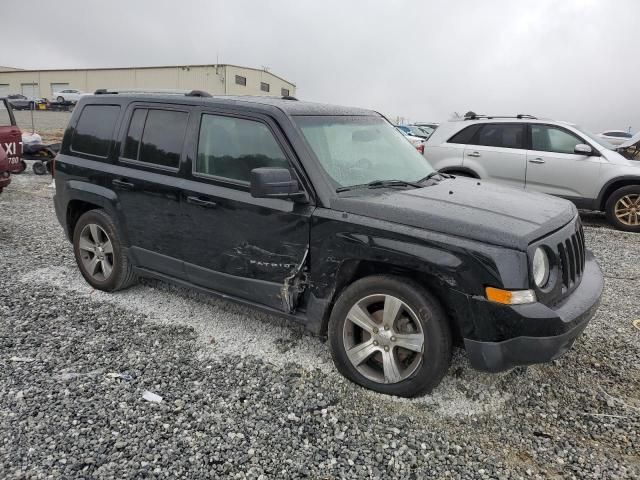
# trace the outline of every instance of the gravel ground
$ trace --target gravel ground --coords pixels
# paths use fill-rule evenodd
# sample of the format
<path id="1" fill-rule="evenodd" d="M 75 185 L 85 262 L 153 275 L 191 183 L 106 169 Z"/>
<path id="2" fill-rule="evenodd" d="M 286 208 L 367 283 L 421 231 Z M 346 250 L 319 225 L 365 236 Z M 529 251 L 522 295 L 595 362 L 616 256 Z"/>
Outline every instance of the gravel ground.
<path id="1" fill-rule="evenodd" d="M 448 376 L 432 395 L 409 401 L 369 392 L 346 381 L 333 370 L 326 343 L 301 333 L 298 327 L 252 310 L 161 283 L 148 281 L 112 296 L 89 288 L 76 269 L 71 250 L 54 216 L 48 177 L 35 177 L 29 168 L 0 197 L 0 417 L 0 478 L 357 478 L 640 478 L 640 331 L 632 322 L 639 319 L 640 237 L 608 229 L 599 215 L 585 215 L 587 242 L 594 251 L 607 277 L 601 310 L 571 351 L 554 363 L 492 375 L 471 370 L 463 352 L 457 351 Z M 144 400 L 145 391 L 163 397 L 160 403 Z"/>

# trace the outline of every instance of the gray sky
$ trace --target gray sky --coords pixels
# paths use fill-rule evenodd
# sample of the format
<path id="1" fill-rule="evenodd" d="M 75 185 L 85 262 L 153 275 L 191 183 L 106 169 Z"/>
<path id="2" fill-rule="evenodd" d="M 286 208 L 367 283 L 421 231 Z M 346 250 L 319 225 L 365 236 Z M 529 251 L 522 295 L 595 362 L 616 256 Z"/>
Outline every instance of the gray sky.
<path id="1" fill-rule="evenodd" d="M 25 19 L 3 24 L 4 47 L 0 50 L 0 65 L 28 68 L 55 68 L 172 65 L 222 62 L 257 67 L 263 66 L 297 84 L 300 99 L 374 108 L 390 116 L 403 116 L 415 121 L 446 120 L 452 112 L 505 113 L 527 113 L 575 122 L 593 130 L 613 128 L 640 130 L 640 68 L 638 52 L 640 45 L 640 1 L 635 0 L 437 1 L 336 1 L 332 0 L 124 1 L 2 1 L 3 18 Z M 26 28 L 27 17 L 53 25 L 49 28 Z"/>

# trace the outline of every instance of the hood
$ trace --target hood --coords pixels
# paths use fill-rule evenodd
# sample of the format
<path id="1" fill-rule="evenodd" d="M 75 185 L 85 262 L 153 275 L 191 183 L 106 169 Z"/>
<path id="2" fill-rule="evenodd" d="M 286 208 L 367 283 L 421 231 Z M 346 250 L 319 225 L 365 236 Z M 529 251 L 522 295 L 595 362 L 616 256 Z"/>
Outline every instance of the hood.
<path id="1" fill-rule="evenodd" d="M 424 229 L 462 237 L 524 251 L 531 242 L 564 226 L 578 214 L 572 202 L 538 193 L 534 193 L 460 177 L 444 180 L 435 185 L 414 189 L 354 190 L 332 202 L 332 208 L 346 212 Z"/>
<path id="2" fill-rule="evenodd" d="M 639 146 L 637 145 L 640 144 L 640 132 L 638 132 L 632 137 L 626 141 L 622 143 L 616 147 L 616 150 L 619 150 L 635 146 Z"/>

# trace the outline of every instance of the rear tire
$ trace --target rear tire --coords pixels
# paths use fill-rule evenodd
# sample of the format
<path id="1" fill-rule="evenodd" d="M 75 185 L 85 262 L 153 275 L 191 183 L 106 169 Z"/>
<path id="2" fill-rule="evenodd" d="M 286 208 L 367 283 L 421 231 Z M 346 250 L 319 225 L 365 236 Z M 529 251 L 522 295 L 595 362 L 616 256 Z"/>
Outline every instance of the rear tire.
<path id="1" fill-rule="evenodd" d="M 27 166 L 26 162 L 23 160 L 22 159 L 19 163 L 19 168 L 13 172 L 12 173 L 18 174 L 22 173 L 26 170 Z"/>
<path id="2" fill-rule="evenodd" d="M 41 161 L 37 161 L 33 164 L 32 168 L 35 174 L 38 175 L 45 175 L 47 172 L 47 168 L 45 164 Z"/>
<path id="3" fill-rule="evenodd" d="M 128 287 L 134 283 L 136 278 L 127 250 L 123 245 L 120 235 L 111 217 L 102 210 L 92 210 L 83 214 L 76 223 L 73 234 L 73 247 L 77 264 L 84 278 L 93 288 L 105 291 L 117 291 Z"/>
<path id="4" fill-rule="evenodd" d="M 640 185 L 630 185 L 618 189 L 611 194 L 608 198 L 605 207 L 605 212 L 608 222 L 616 228 L 623 231 L 640 233 Z"/>
<path id="5" fill-rule="evenodd" d="M 406 397 L 413 397 L 432 391 L 440 382 L 447 370 L 451 359 L 451 332 L 445 313 L 438 301 L 420 285 L 409 279 L 391 276 L 379 275 L 360 279 L 345 289 L 336 302 L 331 314 L 328 333 L 333 359 L 337 369 L 350 380 L 364 387 L 381 393 Z"/>

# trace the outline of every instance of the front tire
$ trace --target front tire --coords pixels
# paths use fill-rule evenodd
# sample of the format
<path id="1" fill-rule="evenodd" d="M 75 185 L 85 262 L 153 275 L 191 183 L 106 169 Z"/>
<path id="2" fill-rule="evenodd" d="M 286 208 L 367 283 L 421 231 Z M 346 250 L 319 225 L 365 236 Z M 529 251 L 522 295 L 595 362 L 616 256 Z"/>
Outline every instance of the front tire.
<path id="1" fill-rule="evenodd" d="M 408 397 L 416 396 L 429 392 L 438 385 L 448 369 L 451 358 L 451 333 L 445 313 L 437 300 L 421 286 L 409 279 L 380 275 L 360 279 L 345 289 L 336 302 L 329 321 L 329 339 L 334 362 L 338 370 L 350 380 L 369 389 L 386 394 Z"/>
<path id="2" fill-rule="evenodd" d="M 640 232 L 640 185 L 631 185 L 620 188 L 612 193 L 607 200 L 605 207 L 606 219 L 617 229 L 630 232 Z"/>
<path id="3" fill-rule="evenodd" d="M 64 103 L 65 100 L 64 99 L 62 96 L 58 96 L 57 98 L 57 102 L 60 103 Z"/>
<path id="4" fill-rule="evenodd" d="M 73 241 L 74 253 L 77 264 L 84 278 L 93 288 L 105 291 L 115 291 L 126 288 L 135 282 L 135 275 L 126 249 L 123 245 L 120 234 L 110 216 L 102 210 L 92 210 L 83 214 L 78 220 L 74 228 Z"/>

